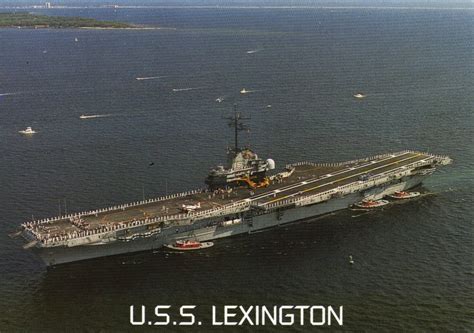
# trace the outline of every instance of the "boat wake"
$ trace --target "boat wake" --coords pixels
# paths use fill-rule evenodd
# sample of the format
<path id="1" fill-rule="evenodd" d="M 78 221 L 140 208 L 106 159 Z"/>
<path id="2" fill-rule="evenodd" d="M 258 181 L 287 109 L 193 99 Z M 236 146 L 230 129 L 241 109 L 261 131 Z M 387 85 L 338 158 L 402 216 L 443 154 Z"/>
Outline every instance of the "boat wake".
<path id="1" fill-rule="evenodd" d="M 149 77 L 138 77 L 135 79 L 139 81 L 146 80 L 151 80 L 163 78 L 167 77 L 165 76 L 151 76 Z"/>
<path id="2" fill-rule="evenodd" d="M 20 93 L 13 92 L 11 93 L 0 93 L 0 96 L 7 96 L 16 95 Z"/>
<path id="3" fill-rule="evenodd" d="M 244 88 L 240 91 L 240 94 L 244 94 L 253 93 L 257 91 L 258 90 L 248 90 Z"/>
<path id="4" fill-rule="evenodd" d="M 191 87 L 189 88 L 175 88 L 171 90 L 174 92 L 178 92 L 187 91 L 201 89 L 205 88 L 203 87 Z"/>
<path id="5" fill-rule="evenodd" d="M 100 118 L 109 117 L 113 115 L 111 114 L 98 114 L 96 115 L 82 115 L 78 118 L 83 119 L 87 119 Z"/>
<path id="6" fill-rule="evenodd" d="M 144 263 L 144 260 L 140 259 L 135 260 L 135 259 L 131 260 L 127 260 L 121 261 L 121 264 L 124 265 L 139 265 Z"/>

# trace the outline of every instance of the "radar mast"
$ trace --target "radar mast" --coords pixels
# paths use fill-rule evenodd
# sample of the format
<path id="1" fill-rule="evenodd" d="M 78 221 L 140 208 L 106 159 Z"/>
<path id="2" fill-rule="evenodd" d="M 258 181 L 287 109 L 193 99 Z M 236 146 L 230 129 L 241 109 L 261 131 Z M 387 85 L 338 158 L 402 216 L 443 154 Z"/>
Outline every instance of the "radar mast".
<path id="1" fill-rule="evenodd" d="M 237 107 L 234 103 L 233 116 L 229 117 L 222 117 L 228 121 L 228 126 L 234 129 L 234 147 L 227 150 L 228 162 L 226 166 L 220 165 L 210 171 L 205 181 L 209 188 L 213 190 L 227 188 L 230 186 L 239 186 L 246 185 L 253 189 L 261 187 L 265 187 L 270 184 L 270 180 L 266 175 L 266 171 L 273 169 L 275 164 L 272 159 L 262 160 L 257 154 L 247 147 L 239 148 L 239 132 L 250 128 L 242 122 L 252 118 L 243 116 L 237 111 Z"/>
<path id="2" fill-rule="evenodd" d="M 237 106 L 235 103 L 233 107 L 234 112 L 234 116 L 224 118 L 227 119 L 229 127 L 233 127 L 234 129 L 234 146 L 233 153 L 234 151 L 234 156 L 237 155 L 240 150 L 238 143 L 238 134 L 240 131 L 249 130 L 249 127 L 242 122 L 242 120 L 247 120 L 251 119 L 250 117 L 246 117 L 242 116 L 240 112 L 237 111 Z"/>

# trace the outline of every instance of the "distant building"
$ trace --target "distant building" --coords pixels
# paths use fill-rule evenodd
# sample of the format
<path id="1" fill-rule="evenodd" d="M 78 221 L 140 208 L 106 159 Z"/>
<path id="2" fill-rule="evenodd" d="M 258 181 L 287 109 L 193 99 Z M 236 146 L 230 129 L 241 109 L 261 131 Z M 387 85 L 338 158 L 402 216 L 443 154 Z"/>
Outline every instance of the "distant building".
<path id="1" fill-rule="evenodd" d="M 45 2 L 45 6 L 44 4 L 45 8 L 51 8 L 51 2 Z"/>

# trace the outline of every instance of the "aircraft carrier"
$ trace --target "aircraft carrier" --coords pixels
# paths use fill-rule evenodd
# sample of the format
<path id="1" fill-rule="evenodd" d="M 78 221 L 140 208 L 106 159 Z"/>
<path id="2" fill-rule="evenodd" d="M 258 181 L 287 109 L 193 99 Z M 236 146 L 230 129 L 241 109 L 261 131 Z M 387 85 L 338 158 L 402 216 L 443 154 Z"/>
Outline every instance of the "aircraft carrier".
<path id="1" fill-rule="evenodd" d="M 418 185 L 439 166 L 452 163 L 450 157 L 408 150 L 337 163 L 300 162 L 287 165 L 278 173 L 275 169 L 275 162 L 270 159 L 263 160 L 249 148 L 238 148 L 238 133 L 245 128 L 241 114 L 235 112 L 229 123 L 235 130 L 235 146 L 228 149 L 228 162 L 211 170 L 205 180 L 205 187 L 171 195 L 60 216 L 25 222 L 12 236 L 21 236 L 25 241 L 24 248 L 36 252 L 48 266 L 100 257 L 140 251 L 154 250 L 178 240 L 207 241 L 261 230 L 347 208 L 364 200 L 377 200 L 391 194 L 409 189 Z"/>

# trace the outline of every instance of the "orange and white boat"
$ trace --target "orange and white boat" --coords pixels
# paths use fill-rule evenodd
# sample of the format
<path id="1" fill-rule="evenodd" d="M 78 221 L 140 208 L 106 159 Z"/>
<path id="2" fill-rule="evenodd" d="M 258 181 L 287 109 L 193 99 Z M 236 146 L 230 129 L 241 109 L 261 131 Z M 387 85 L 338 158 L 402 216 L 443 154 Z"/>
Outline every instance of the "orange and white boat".
<path id="1" fill-rule="evenodd" d="M 386 205 L 390 202 L 386 200 L 373 200 L 367 199 L 353 205 L 357 208 L 367 209 L 378 208 Z"/>
<path id="2" fill-rule="evenodd" d="M 409 192 L 399 191 L 394 193 L 386 196 L 390 197 L 388 198 L 399 200 L 404 199 L 408 199 L 420 196 L 420 192 Z"/>
<path id="3" fill-rule="evenodd" d="M 176 250 L 186 250 L 184 251 L 191 250 L 195 250 L 207 248 L 211 247 L 215 244 L 212 242 L 202 242 L 187 240 L 177 240 L 179 241 L 175 241 L 175 243 L 171 244 L 165 244 L 164 246 L 171 249 Z"/>

